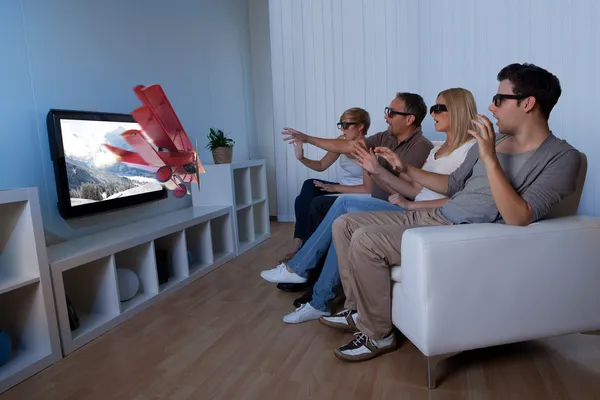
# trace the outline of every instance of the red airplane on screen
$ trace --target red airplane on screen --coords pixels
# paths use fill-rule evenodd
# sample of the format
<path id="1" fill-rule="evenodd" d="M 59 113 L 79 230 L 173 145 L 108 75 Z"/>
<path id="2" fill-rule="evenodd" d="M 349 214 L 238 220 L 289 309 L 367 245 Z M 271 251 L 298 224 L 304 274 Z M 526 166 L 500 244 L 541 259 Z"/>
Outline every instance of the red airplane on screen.
<path id="1" fill-rule="evenodd" d="M 131 113 L 143 130 L 128 130 L 121 134 L 124 139 L 136 152 L 129 151 L 107 144 L 103 144 L 109 151 L 116 155 L 119 161 L 133 167 L 155 172 L 157 180 L 173 191 L 176 197 L 182 197 L 189 193 L 191 182 L 197 182 L 200 189 L 200 182 L 199 173 L 206 173 L 200 161 L 199 157 L 174 110 L 160 85 L 154 85 L 144 86 L 140 85 L 133 88 L 135 93 L 143 105 Z"/>

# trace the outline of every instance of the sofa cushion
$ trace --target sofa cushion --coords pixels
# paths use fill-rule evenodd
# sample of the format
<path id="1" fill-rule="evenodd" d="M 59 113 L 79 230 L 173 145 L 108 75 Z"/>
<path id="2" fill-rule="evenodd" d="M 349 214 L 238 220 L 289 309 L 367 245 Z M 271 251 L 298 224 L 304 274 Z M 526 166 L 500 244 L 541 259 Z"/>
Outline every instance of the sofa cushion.
<path id="1" fill-rule="evenodd" d="M 398 266 L 393 266 L 391 269 L 391 280 L 394 282 L 401 282 L 401 266 L 397 265 Z"/>

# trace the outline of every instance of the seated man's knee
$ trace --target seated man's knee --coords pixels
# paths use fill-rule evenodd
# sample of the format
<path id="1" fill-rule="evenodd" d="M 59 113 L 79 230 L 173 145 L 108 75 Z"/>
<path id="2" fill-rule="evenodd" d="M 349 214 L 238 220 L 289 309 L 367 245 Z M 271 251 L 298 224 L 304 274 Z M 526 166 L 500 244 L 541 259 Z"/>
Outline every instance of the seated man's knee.
<path id="1" fill-rule="evenodd" d="M 350 217 L 347 213 L 338 217 L 333 221 L 332 230 L 333 233 L 340 233 L 347 229 L 348 223 L 348 221 Z"/>

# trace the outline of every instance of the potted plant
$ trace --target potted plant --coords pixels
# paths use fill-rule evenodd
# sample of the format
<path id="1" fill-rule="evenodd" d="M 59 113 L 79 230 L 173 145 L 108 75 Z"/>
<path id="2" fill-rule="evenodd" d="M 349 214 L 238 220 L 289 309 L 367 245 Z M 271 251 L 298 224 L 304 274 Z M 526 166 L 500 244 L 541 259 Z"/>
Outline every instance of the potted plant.
<path id="1" fill-rule="evenodd" d="M 209 142 L 206 148 L 211 150 L 215 164 L 232 163 L 232 157 L 233 147 L 235 143 L 232 139 L 228 138 L 223 131 L 219 129 L 215 130 L 216 129 L 211 128 L 208 136 Z"/>

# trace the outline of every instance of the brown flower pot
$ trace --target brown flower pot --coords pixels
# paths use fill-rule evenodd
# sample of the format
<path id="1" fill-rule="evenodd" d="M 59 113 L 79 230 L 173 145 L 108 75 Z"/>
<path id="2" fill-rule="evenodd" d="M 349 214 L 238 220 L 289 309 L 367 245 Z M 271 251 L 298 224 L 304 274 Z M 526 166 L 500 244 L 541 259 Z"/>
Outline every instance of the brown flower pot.
<path id="1" fill-rule="evenodd" d="M 231 163 L 232 161 L 232 157 L 233 147 L 219 147 L 215 149 L 212 151 L 214 162 L 216 164 L 222 164 Z"/>

